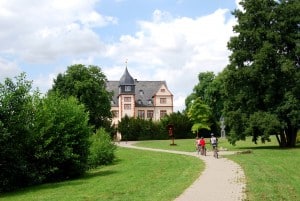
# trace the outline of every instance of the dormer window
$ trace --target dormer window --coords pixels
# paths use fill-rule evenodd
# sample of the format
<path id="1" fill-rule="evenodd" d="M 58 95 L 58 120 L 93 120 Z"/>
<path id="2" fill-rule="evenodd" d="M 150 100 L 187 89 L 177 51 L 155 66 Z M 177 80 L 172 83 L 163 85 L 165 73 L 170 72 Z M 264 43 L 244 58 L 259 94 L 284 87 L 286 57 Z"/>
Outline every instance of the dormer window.
<path id="1" fill-rule="evenodd" d="M 148 101 L 149 106 L 150 105 L 152 104 L 152 100 L 150 98 Z"/>
<path id="2" fill-rule="evenodd" d="M 138 101 L 139 106 L 140 105 L 142 104 L 142 100 L 140 98 Z"/>
<path id="3" fill-rule="evenodd" d="M 125 87 L 125 91 L 131 91 L 131 86 L 127 85 Z"/>
<path id="4" fill-rule="evenodd" d="M 139 94 L 142 95 L 144 95 L 144 91 L 143 90 L 139 90 Z"/>

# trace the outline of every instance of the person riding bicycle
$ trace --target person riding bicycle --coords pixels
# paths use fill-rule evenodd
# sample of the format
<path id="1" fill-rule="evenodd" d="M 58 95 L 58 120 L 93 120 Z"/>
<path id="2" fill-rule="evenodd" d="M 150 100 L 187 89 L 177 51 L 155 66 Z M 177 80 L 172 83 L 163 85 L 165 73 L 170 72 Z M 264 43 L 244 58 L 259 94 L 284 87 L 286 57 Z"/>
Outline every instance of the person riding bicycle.
<path id="1" fill-rule="evenodd" d="M 213 148 L 213 156 L 216 158 L 218 158 L 218 149 L 217 151 L 218 140 L 214 135 L 212 132 L 210 141 Z"/>
<path id="2" fill-rule="evenodd" d="M 207 155 L 205 153 L 205 148 L 206 150 L 205 145 L 206 143 L 204 138 L 202 136 L 200 140 L 200 142 L 199 140 L 201 150 L 201 154 L 203 155 Z"/>
<path id="3" fill-rule="evenodd" d="M 210 141 L 213 148 L 214 149 L 218 148 L 217 147 L 218 140 L 217 139 L 212 132 L 211 135 Z"/>

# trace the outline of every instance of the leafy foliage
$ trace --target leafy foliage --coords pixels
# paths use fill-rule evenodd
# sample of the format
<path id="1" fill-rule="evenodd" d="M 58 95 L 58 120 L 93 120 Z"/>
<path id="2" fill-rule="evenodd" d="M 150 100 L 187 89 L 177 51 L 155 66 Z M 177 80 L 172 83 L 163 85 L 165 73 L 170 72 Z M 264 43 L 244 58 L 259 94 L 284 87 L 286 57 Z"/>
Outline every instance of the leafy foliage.
<path id="1" fill-rule="evenodd" d="M 110 135 L 102 128 L 100 128 L 96 133 L 90 136 L 90 141 L 91 145 L 89 149 L 90 153 L 88 159 L 88 163 L 89 167 L 94 168 L 98 166 L 111 164 L 115 158 L 115 151 L 116 147 L 117 146 L 112 143 Z"/>
<path id="2" fill-rule="evenodd" d="M 89 113 L 90 122 L 97 129 L 101 127 L 109 128 L 111 123 L 110 124 L 110 119 L 112 115 L 110 111 L 111 107 L 110 101 L 113 95 L 106 91 L 106 76 L 102 73 L 100 68 L 96 66 L 89 66 L 87 67 L 81 64 L 77 64 L 68 67 L 67 71 L 63 74 L 59 74 L 55 80 L 53 87 L 50 91 L 54 91 L 59 92 L 62 96 L 66 97 L 73 96 L 77 98 L 80 102 L 84 104 Z"/>
<path id="3" fill-rule="evenodd" d="M 300 59 L 299 61 L 300 45 L 299 36 L 300 6 L 299 1 L 293 0 L 288 1 L 286 0 L 279 1 L 271 0 L 244 0 L 240 2 L 244 10 L 236 10 L 233 12 L 239 23 L 233 28 L 237 35 L 231 38 L 228 47 L 232 52 L 230 59 L 230 63 L 224 71 L 224 83 L 226 99 L 225 105 L 226 121 L 229 125 L 230 129 L 230 137 L 233 144 L 236 140 L 243 139 L 249 134 L 253 135 L 253 140 L 256 141 L 258 136 L 262 136 L 262 140 L 267 140 L 269 134 L 278 134 L 277 138 L 281 146 L 287 146 L 291 147 L 295 146 L 297 131 L 299 129 L 300 119 Z"/>
<path id="4" fill-rule="evenodd" d="M 192 130 L 193 132 L 198 134 L 199 130 L 203 129 L 210 130 L 211 120 L 212 115 L 210 107 L 202 101 L 202 99 L 198 97 L 192 102 L 187 113 L 188 116 L 193 123 Z"/>
<path id="5" fill-rule="evenodd" d="M 194 135 L 191 131 L 192 123 L 186 114 L 178 112 L 176 113 L 172 113 L 163 117 L 160 121 L 161 127 L 164 129 L 163 132 L 167 132 L 165 130 L 168 125 L 171 124 L 174 126 L 173 135 L 174 133 L 175 138 L 180 139 L 190 138 L 194 137 Z"/>
<path id="6" fill-rule="evenodd" d="M 89 139 L 92 129 L 88 123 L 88 113 L 85 112 L 85 108 L 74 97 L 63 99 L 54 93 L 42 99 L 39 93 L 31 91 L 31 82 L 26 80 L 25 74 L 22 74 L 16 78 L 16 82 L 7 78 L 4 83 L 0 83 L 0 144 L 1 148 L 0 157 L 0 192 L 9 191 L 22 187 L 34 184 L 72 178 L 83 174 L 87 167 L 87 159 L 89 152 Z"/>
<path id="7" fill-rule="evenodd" d="M 39 173 L 40 177 L 44 177 L 44 181 L 54 181 L 76 177 L 83 174 L 87 167 L 87 160 L 89 152 L 89 137 L 92 132 L 91 128 L 88 124 L 88 116 L 83 105 L 79 105 L 78 101 L 73 96 L 66 99 L 61 99 L 58 95 L 52 94 L 41 100 L 37 106 L 36 117 L 33 131 L 35 146 L 34 163 Z"/>
<path id="8" fill-rule="evenodd" d="M 139 140 L 160 139 L 167 139 L 167 136 L 168 137 L 166 133 L 165 128 L 162 128 L 160 123 L 159 122 L 155 122 L 151 120 L 146 120 L 138 118 L 130 117 L 126 116 L 122 118 L 118 125 L 118 130 L 122 135 L 122 140 Z"/>
<path id="9" fill-rule="evenodd" d="M 186 99 L 186 107 L 188 112 L 190 106 L 192 102 L 199 98 L 207 105 L 211 108 L 212 115 L 210 121 L 211 123 L 210 128 L 213 133 L 219 133 L 219 121 L 222 115 L 222 111 L 224 106 L 224 94 L 222 77 L 223 78 L 222 74 L 215 76 L 213 72 L 201 72 L 198 76 L 199 83 L 194 87 L 193 92 L 193 93 L 189 95 Z M 194 125 L 196 131 L 197 127 L 201 127 L 201 125 Z"/>
<path id="10" fill-rule="evenodd" d="M 32 166 L 30 163 L 32 140 L 31 130 L 33 126 L 34 116 L 33 100 L 30 94 L 31 88 L 31 82 L 26 80 L 25 74 L 22 74 L 16 78 L 16 83 L 11 79 L 7 78 L 2 85 L 0 82 L 0 145 L 1 149 L 0 156 L 1 159 L 0 164 L 0 192 L 11 190 L 32 182 L 34 175 L 31 171 Z"/>

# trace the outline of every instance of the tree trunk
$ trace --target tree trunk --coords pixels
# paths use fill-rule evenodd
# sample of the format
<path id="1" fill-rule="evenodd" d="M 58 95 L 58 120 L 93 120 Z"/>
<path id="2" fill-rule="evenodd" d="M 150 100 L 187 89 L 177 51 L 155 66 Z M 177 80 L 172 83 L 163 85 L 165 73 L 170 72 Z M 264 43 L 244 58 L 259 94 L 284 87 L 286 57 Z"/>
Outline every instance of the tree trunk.
<path id="1" fill-rule="evenodd" d="M 289 127 L 285 129 L 280 133 L 280 138 L 277 133 L 276 136 L 276 137 L 280 147 L 287 147 L 291 148 L 296 146 L 297 130 L 297 128 L 290 126 Z"/>
<path id="2" fill-rule="evenodd" d="M 287 134 L 288 136 L 287 147 L 294 147 L 296 146 L 297 130 L 295 127 L 291 126 L 289 126 L 287 130 L 288 133 Z"/>

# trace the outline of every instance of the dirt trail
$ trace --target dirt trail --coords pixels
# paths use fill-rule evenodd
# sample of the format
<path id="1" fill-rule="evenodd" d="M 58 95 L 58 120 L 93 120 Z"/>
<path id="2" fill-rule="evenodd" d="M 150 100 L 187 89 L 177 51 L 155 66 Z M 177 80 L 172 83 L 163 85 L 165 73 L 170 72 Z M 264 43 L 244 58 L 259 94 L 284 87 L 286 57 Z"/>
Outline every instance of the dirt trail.
<path id="1" fill-rule="evenodd" d="M 197 153 L 166 150 L 148 148 L 140 147 L 133 146 L 135 142 L 122 142 L 117 145 L 119 146 L 154 151 L 165 152 L 177 154 L 191 155 L 197 157 L 205 162 L 206 167 L 198 179 L 179 196 L 174 201 L 241 201 L 246 199 L 245 190 L 246 185 L 245 182 L 245 177 L 244 173 L 242 169 L 239 165 L 232 161 L 222 157 L 224 155 L 228 154 L 232 154 L 235 152 L 223 151 L 219 152 L 219 159 L 215 159 L 212 155 L 212 152 L 207 152 L 207 156 L 201 156 L 197 155 Z"/>

